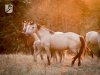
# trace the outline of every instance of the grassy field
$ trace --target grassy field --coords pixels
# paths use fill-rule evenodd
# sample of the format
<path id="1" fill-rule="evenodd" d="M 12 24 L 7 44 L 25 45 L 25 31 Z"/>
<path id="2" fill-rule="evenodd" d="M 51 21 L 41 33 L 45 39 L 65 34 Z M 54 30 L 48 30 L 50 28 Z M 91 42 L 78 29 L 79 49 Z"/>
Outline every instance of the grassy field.
<path id="1" fill-rule="evenodd" d="M 100 75 L 100 63 L 99 59 L 98 61 L 96 57 L 93 59 L 90 58 L 92 57 L 86 56 L 83 58 L 82 59 L 82 64 L 79 68 L 77 65 L 77 61 L 73 67 L 70 65 L 72 56 L 69 55 L 67 56 L 66 57 L 63 61 L 62 63 L 57 62 L 53 62 L 52 60 L 52 64 L 49 66 L 44 65 L 46 64 L 46 60 L 43 61 L 42 62 L 38 56 L 38 60 L 37 63 L 33 61 L 33 59 L 32 55 L 15 54 L 10 54 L 8 55 L 0 55 L 0 75 Z"/>

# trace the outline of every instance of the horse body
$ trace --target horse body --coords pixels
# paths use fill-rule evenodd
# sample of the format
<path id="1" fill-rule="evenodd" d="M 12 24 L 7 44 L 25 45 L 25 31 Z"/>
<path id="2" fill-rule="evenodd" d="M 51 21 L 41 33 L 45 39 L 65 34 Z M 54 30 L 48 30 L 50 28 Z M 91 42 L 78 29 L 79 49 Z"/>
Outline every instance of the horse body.
<path id="1" fill-rule="evenodd" d="M 98 36 L 99 36 L 98 32 L 93 31 L 89 31 L 91 32 L 86 33 L 86 42 L 89 43 L 89 42 L 93 44 L 97 44 L 99 40 L 98 41 Z"/>
<path id="2" fill-rule="evenodd" d="M 43 59 L 43 54 L 45 50 L 44 49 L 42 45 L 41 46 L 41 41 L 40 40 L 36 34 L 36 33 L 31 34 L 32 38 L 33 36 L 34 41 L 33 45 L 34 51 L 34 61 L 36 61 L 37 56 L 40 52 L 41 59 Z M 23 32 L 21 33 L 27 34 L 25 33 L 27 28 L 30 27 L 27 25 L 31 23 L 30 22 L 24 21 L 23 24 Z M 57 52 L 53 50 L 55 49 L 51 50 L 51 54 L 53 58 L 54 56 L 57 61 L 57 57 L 56 53 L 57 53 L 60 55 L 58 56 L 62 56 L 60 57 L 62 59 L 61 57 L 63 56 L 62 55 L 62 54 L 58 52 Z M 56 35 L 57 34 L 62 34 L 64 32 L 55 32 Z M 50 33 L 54 33 L 53 31 L 50 31 Z M 30 34 L 29 33 L 29 35 L 30 35 Z M 61 61 L 61 60 L 60 60 L 60 61 Z"/>
<path id="3" fill-rule="evenodd" d="M 39 53 L 41 48 L 41 42 L 37 35 L 35 34 L 37 33 L 34 33 L 31 35 L 34 40 L 34 42 L 32 44 L 32 48 L 34 48 L 34 61 L 36 61 L 36 57 Z M 29 22 L 24 21 L 23 24 L 23 32 L 21 33 L 27 34 L 25 33 L 27 28 L 27 24 L 29 24 Z M 41 59 L 43 59 L 42 53 L 41 55 L 40 53 Z M 29 37 L 29 36 L 28 35 L 28 37 Z"/>
<path id="4" fill-rule="evenodd" d="M 75 46 L 76 48 L 76 43 L 79 43 L 77 45 L 78 49 L 80 45 L 81 47 L 80 43 L 80 39 L 79 41 L 80 37 L 78 34 L 71 32 L 66 33 L 58 32 L 53 33 L 55 34 L 50 34 L 50 32 L 46 29 L 42 29 L 37 32 L 39 37 L 41 40 L 43 47 L 46 43 L 46 45 L 50 45 L 50 48 L 55 49 L 59 49 L 57 50 L 61 49 L 59 50 L 63 49 L 67 49 L 69 47 L 74 47 Z M 62 41 L 62 39 L 63 39 L 63 40 Z"/>
<path id="5" fill-rule="evenodd" d="M 63 50 L 68 49 L 73 51 L 71 52 L 74 52 L 78 54 L 75 56 L 73 61 L 72 62 L 72 66 L 77 58 L 79 59 L 78 65 L 82 64 L 81 63 L 80 60 L 81 55 L 83 52 L 83 50 L 85 46 L 85 42 L 83 38 L 84 37 L 82 37 L 79 35 L 75 33 L 71 32 L 58 34 L 57 32 L 57 34 L 53 33 L 50 32 L 49 29 L 42 27 L 41 27 L 36 24 L 32 24 L 34 25 L 28 25 L 26 32 L 27 34 L 31 34 L 36 33 L 41 41 L 41 45 L 44 47 L 47 54 L 48 60 L 48 64 L 50 65 L 51 54 L 50 53 L 50 49 L 54 49 Z"/>
<path id="6" fill-rule="evenodd" d="M 73 50 L 71 48 L 73 48 L 74 49 L 72 52 L 74 51 L 74 54 L 76 50 L 75 49 L 77 47 L 77 48 L 79 48 L 79 46 L 82 46 L 80 45 L 80 41 L 75 39 L 79 39 L 79 36 L 77 35 L 77 38 L 72 37 L 74 34 L 73 35 L 71 33 L 69 34 L 69 33 L 64 33 L 64 34 L 56 34 L 56 35 L 52 35 L 51 39 L 50 39 L 50 46 L 51 46 L 51 48 L 53 48 L 53 49 L 58 49 L 58 50 L 61 50 L 62 49 L 62 50 L 70 49 L 70 50 Z M 76 44 L 76 43 L 78 43 Z M 74 48 L 74 47 L 76 47 Z M 76 35 L 76 34 L 75 34 Z M 63 39 L 63 40 L 62 40 Z M 74 50 L 75 50 L 75 51 Z"/>
<path id="7" fill-rule="evenodd" d="M 99 50 L 99 51 L 98 57 L 100 57 L 100 33 L 95 31 L 91 31 L 87 33 L 86 34 L 86 40 L 87 44 L 93 44 L 91 45 L 95 46 L 93 45 L 98 46 Z"/>

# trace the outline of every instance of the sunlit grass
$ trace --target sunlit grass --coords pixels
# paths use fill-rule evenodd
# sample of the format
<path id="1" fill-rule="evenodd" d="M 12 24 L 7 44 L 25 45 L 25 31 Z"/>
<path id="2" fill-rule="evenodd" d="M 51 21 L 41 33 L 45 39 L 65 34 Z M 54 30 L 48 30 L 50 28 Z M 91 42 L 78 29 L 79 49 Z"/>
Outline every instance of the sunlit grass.
<path id="1" fill-rule="evenodd" d="M 38 56 L 38 61 L 36 64 L 33 60 L 33 56 L 31 55 L 15 54 L 10 54 L 8 55 L 0 55 L 0 75 L 100 75 L 100 62 L 97 62 L 97 58 L 95 57 L 93 60 L 91 57 L 87 56 L 84 57 L 86 58 L 82 58 L 82 64 L 79 68 L 77 65 L 77 61 L 73 67 L 70 66 L 72 56 L 68 55 L 66 55 L 66 57 L 62 63 L 60 63 L 56 62 L 58 63 L 51 62 L 53 63 L 49 66 L 47 66 L 43 63 L 45 62 L 46 64 L 46 61 L 42 62 L 39 58 Z"/>

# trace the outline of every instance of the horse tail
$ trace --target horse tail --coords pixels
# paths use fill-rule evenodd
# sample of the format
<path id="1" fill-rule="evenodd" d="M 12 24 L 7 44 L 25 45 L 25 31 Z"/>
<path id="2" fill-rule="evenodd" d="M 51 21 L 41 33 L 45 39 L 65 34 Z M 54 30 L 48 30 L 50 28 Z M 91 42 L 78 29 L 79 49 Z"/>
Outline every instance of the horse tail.
<path id="1" fill-rule="evenodd" d="M 85 41 L 83 37 L 81 35 L 80 38 L 81 45 L 80 49 L 75 58 L 80 57 L 82 54 L 84 50 L 85 46 Z"/>
<path id="2" fill-rule="evenodd" d="M 80 36 L 80 38 L 81 46 L 79 51 L 76 56 L 75 55 L 73 62 L 72 60 L 72 65 L 73 65 L 76 59 L 79 58 L 78 66 L 82 65 L 81 64 L 80 59 L 82 54 L 85 47 L 85 42 L 84 37 Z"/>
<path id="3" fill-rule="evenodd" d="M 86 45 L 84 37 L 80 36 L 81 45 L 78 55 L 77 53 L 77 57 L 80 57 L 82 54 L 84 50 Z"/>

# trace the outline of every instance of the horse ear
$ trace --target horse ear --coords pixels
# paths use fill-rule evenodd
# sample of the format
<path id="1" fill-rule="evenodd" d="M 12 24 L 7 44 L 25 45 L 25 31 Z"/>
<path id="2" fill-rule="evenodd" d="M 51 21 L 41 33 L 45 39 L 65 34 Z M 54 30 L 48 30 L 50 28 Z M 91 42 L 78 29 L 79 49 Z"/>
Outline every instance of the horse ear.
<path id="1" fill-rule="evenodd" d="M 22 24 L 27 22 L 28 21 L 24 20 L 23 19 Z"/>
<path id="2" fill-rule="evenodd" d="M 37 26 L 38 31 L 41 27 L 38 23 Z"/>

